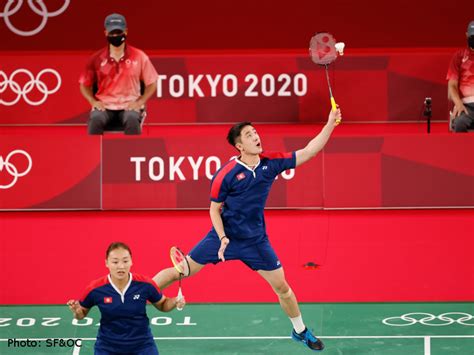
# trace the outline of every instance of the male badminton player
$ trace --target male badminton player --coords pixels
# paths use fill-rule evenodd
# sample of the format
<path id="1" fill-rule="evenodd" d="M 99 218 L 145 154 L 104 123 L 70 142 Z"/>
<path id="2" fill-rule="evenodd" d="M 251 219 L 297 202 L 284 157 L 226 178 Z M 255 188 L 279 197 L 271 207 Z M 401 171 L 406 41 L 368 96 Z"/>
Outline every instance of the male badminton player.
<path id="1" fill-rule="evenodd" d="M 258 272 L 271 286 L 278 296 L 281 307 L 289 317 L 293 325 L 292 338 L 313 350 L 322 350 L 324 346 L 320 339 L 316 338 L 305 325 L 295 296 L 286 280 L 282 266 L 269 241 L 265 228 L 264 209 L 270 189 L 277 175 L 286 170 L 294 168 L 308 161 L 321 151 L 329 139 L 336 125 L 336 120 L 341 120 L 341 112 L 338 107 L 336 111 L 331 110 L 326 124 L 319 134 L 303 148 L 294 152 L 264 154 L 261 140 L 256 130 L 249 121 L 234 125 L 230 130 L 227 137 L 228 142 L 239 151 L 240 156 L 231 160 L 215 173 L 211 185 L 211 194 L 210 215 L 213 227 L 210 231 L 191 251 L 187 257 L 190 267 L 190 275 L 194 275 L 207 264 L 228 260 L 240 260 L 253 270 Z M 168 268 L 161 271 L 152 279 L 163 289 L 180 278 L 175 268 Z"/>
<path id="2" fill-rule="evenodd" d="M 130 248 L 125 243 L 117 242 L 111 244 L 106 251 L 106 265 L 110 272 L 108 276 L 103 277 L 91 283 L 87 289 L 84 296 L 80 301 L 70 299 L 67 303 L 75 318 L 80 319 L 86 317 L 91 307 L 98 305 L 101 314 L 100 325 L 94 349 L 94 355 L 116 355 L 120 354 L 137 355 L 157 355 L 158 351 L 152 335 L 146 311 L 146 304 L 148 300 L 160 311 L 167 312 L 173 310 L 176 306 L 184 307 L 184 299 L 168 298 L 164 296 L 152 280 L 141 275 L 129 273 L 132 265 L 132 256 Z"/>

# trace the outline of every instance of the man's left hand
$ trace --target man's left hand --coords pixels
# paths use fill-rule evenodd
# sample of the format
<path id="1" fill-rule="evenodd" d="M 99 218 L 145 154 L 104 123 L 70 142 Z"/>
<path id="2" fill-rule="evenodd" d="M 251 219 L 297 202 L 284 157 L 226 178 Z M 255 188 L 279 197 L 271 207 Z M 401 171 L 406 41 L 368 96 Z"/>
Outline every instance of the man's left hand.
<path id="1" fill-rule="evenodd" d="M 140 112 L 140 111 L 144 105 L 144 103 L 139 100 L 132 102 L 128 104 L 126 109 L 135 111 Z"/>
<path id="2" fill-rule="evenodd" d="M 219 249 L 218 252 L 218 258 L 222 261 L 224 262 L 225 260 L 224 254 L 225 250 L 230 242 L 230 241 L 227 237 L 223 237 L 221 240 L 221 244 Z"/>

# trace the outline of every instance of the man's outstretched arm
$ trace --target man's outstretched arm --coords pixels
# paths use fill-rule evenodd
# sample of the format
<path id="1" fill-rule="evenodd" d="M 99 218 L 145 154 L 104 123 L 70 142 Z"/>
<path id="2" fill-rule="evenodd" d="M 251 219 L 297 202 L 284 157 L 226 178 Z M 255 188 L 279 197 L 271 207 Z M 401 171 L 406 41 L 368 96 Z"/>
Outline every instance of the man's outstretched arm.
<path id="1" fill-rule="evenodd" d="M 342 118 L 340 108 L 336 111 L 331 111 L 328 118 L 328 121 L 319 134 L 308 143 L 305 148 L 296 151 L 296 167 L 308 161 L 319 153 L 323 148 L 329 139 L 333 130 L 336 125 L 336 120 L 340 120 Z"/>

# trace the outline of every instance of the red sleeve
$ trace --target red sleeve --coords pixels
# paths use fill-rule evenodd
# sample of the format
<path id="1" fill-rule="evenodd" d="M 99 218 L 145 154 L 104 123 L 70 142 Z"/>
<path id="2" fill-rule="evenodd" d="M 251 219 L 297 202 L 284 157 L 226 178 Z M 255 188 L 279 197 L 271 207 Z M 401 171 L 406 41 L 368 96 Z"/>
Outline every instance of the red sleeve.
<path id="1" fill-rule="evenodd" d="M 272 170 L 275 174 L 275 176 L 286 170 L 292 169 L 296 167 L 296 152 L 287 152 L 283 153 L 275 152 L 266 152 L 260 155 L 261 158 L 268 158 L 268 164 Z"/>
<path id="2" fill-rule="evenodd" d="M 95 289 L 108 283 L 108 278 L 109 277 L 105 276 L 93 281 L 86 287 L 86 289 L 80 299 L 80 303 L 82 307 L 90 309 L 91 308 L 95 305 L 93 298 L 92 296 L 91 298 L 91 292 Z"/>
<path id="3" fill-rule="evenodd" d="M 145 84 L 147 86 L 153 83 L 157 82 L 158 76 L 157 72 L 148 56 L 143 52 L 141 52 L 142 71 L 141 75 L 141 79 Z"/>
<path id="4" fill-rule="evenodd" d="M 88 87 L 92 86 L 96 81 L 97 83 L 96 66 L 96 62 L 100 56 L 100 52 L 98 52 L 91 56 L 91 57 L 88 61 L 85 68 L 84 69 L 79 78 L 79 83 L 83 85 Z"/>
<path id="5" fill-rule="evenodd" d="M 293 152 L 266 152 L 260 155 L 261 158 L 276 159 L 285 159 L 292 158 L 292 156 Z"/>
<path id="6" fill-rule="evenodd" d="M 147 283 L 149 286 L 149 294 L 146 299 L 152 303 L 155 303 L 161 300 L 163 296 L 163 295 L 157 284 L 150 278 L 146 276 L 138 274 L 133 274 L 133 280 L 135 281 Z"/>
<path id="7" fill-rule="evenodd" d="M 235 166 L 237 164 L 235 160 L 233 160 L 226 164 L 222 169 L 217 172 L 212 181 L 211 186 L 211 193 L 210 200 L 216 202 L 223 202 L 227 196 L 228 190 L 224 180 L 227 175 Z"/>
<path id="8" fill-rule="evenodd" d="M 446 79 L 449 80 L 459 80 L 459 73 L 461 64 L 462 56 L 462 51 L 457 51 L 453 56 L 451 60 L 450 64 L 448 68 L 448 71 Z"/>

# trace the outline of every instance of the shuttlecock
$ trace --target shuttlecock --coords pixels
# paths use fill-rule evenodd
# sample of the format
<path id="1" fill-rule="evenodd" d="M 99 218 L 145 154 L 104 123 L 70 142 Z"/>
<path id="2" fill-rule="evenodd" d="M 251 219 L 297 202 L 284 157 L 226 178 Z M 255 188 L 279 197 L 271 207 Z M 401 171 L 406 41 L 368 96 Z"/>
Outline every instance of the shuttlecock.
<path id="1" fill-rule="evenodd" d="M 340 56 L 344 55 L 344 51 L 345 43 L 343 42 L 339 42 L 335 44 L 335 47 L 338 52 Z"/>

